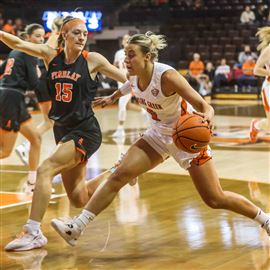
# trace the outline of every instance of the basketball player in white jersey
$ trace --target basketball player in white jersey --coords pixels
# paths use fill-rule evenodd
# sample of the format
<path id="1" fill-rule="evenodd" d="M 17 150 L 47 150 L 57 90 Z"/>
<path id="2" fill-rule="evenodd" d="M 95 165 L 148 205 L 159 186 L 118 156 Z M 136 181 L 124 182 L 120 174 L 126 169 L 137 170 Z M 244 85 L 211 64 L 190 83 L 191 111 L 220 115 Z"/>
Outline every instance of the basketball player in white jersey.
<path id="1" fill-rule="evenodd" d="M 113 134 L 112 137 L 117 138 L 121 138 L 125 136 L 124 123 L 126 121 L 127 111 L 127 107 L 132 110 L 135 111 L 141 111 L 145 115 L 145 111 L 141 109 L 141 107 L 131 103 L 130 100 L 132 96 L 132 94 L 130 93 L 126 95 L 119 98 L 118 105 L 118 126 L 116 130 Z M 125 56 L 124 48 L 127 44 L 128 40 L 131 37 L 127 34 L 123 36 L 122 41 L 122 48 L 115 53 L 114 60 L 114 65 L 120 69 L 126 76 L 127 72 L 127 71 L 125 63 L 124 64 Z M 118 82 L 118 88 L 120 88 L 123 84 L 120 82 Z"/>
<path id="2" fill-rule="evenodd" d="M 195 154 L 191 154 L 178 149 L 173 142 L 171 134 L 173 123 L 178 119 L 180 114 L 192 113 L 195 109 L 197 114 L 201 116 L 203 122 L 207 121 L 211 129 L 213 124 L 214 110 L 188 83 L 176 70 L 167 65 L 156 62 L 158 55 L 158 51 L 167 46 L 163 36 L 148 32 L 144 34 L 137 34 L 131 37 L 125 49 L 126 56 L 125 60 L 131 81 L 131 86 L 127 82 L 117 91 L 108 97 L 97 98 L 95 105 L 105 106 L 114 102 L 123 94 L 128 94 L 133 87 L 135 96 L 139 104 L 147 110 L 151 116 L 151 123 L 144 135 L 131 146 L 119 166 L 101 186 L 95 192 L 79 216 L 69 220 L 53 219 L 51 224 L 61 236 L 72 246 L 76 245 L 77 240 L 87 225 L 91 221 L 111 203 L 121 188 L 127 184 L 131 179 L 148 171 L 157 166 L 171 155 L 180 166 L 188 171 L 200 196 L 209 207 L 216 209 L 227 209 L 255 220 L 270 234 L 270 217 L 246 198 L 233 192 L 222 190 L 211 155 L 210 147 Z"/>
<path id="3" fill-rule="evenodd" d="M 257 48 L 261 53 L 256 63 L 254 70 L 254 74 L 258 76 L 262 76 L 266 78 L 262 86 L 261 94 L 263 102 L 266 118 L 259 121 L 255 119 L 252 120 L 250 128 L 250 140 L 253 144 L 257 141 L 258 135 L 260 131 L 270 131 L 270 27 L 263 27 L 256 33 L 259 37 L 260 43 Z"/>

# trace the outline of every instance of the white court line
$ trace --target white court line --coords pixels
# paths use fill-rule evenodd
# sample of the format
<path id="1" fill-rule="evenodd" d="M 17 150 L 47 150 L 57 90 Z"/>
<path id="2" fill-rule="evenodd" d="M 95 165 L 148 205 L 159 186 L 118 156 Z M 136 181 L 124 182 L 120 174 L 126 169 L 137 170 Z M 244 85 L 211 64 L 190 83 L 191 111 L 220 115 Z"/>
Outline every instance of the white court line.
<path id="1" fill-rule="evenodd" d="M 13 207 L 19 206 L 31 203 L 32 201 L 33 200 L 28 200 L 26 201 L 17 203 L 1 206 L 0 205 L 0 210 L 8 208 Z M 52 195 L 53 196 L 49 199 L 53 199 L 62 197 L 66 196 L 65 192 L 64 194 Z M 22 195 L 22 194 L 25 195 L 25 193 L 17 192 L 0 192 L 3 193 L 7 194 L 7 193 Z"/>
<path id="2" fill-rule="evenodd" d="M 111 228 L 110 221 L 108 221 L 108 233 L 107 238 L 105 242 L 104 246 L 100 251 L 100 252 L 104 252 L 106 249 L 110 238 L 111 232 Z"/>
<path id="3" fill-rule="evenodd" d="M 28 173 L 28 171 L 13 170 L 0 170 L 0 173 Z"/>

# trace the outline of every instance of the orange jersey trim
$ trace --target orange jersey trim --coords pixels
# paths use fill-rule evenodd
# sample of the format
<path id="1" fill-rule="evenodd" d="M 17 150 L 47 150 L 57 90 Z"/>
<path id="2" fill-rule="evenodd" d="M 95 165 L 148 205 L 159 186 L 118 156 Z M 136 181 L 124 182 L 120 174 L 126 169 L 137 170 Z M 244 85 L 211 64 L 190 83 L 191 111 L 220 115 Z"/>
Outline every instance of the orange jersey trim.
<path id="1" fill-rule="evenodd" d="M 202 150 L 198 156 L 192 160 L 192 164 L 194 164 L 198 166 L 200 166 L 207 162 L 208 160 L 212 159 L 212 157 L 208 155 L 207 150 L 209 149 L 207 148 L 203 150 Z"/>
<path id="2" fill-rule="evenodd" d="M 47 104 L 45 103 L 51 104 L 52 103 L 51 99 L 50 101 L 46 101 L 38 102 L 38 104 Z"/>
<path id="3" fill-rule="evenodd" d="M 88 58 L 89 52 L 85 50 L 82 51 L 82 55 L 86 60 Z"/>

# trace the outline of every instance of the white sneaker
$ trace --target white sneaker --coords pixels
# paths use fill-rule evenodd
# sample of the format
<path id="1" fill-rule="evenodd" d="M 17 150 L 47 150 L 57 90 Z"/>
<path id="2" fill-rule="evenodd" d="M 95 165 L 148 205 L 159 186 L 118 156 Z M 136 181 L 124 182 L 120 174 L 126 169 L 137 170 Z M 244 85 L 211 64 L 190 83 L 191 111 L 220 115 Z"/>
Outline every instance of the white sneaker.
<path id="1" fill-rule="evenodd" d="M 28 165 L 29 154 L 29 150 L 28 152 L 27 149 L 22 145 L 18 145 L 20 146 L 16 147 L 15 151 L 18 156 L 20 159 L 24 164 L 24 165 Z"/>
<path id="2" fill-rule="evenodd" d="M 80 236 L 82 233 L 81 229 L 79 227 L 74 221 L 74 219 L 70 218 L 55 218 L 57 219 L 52 219 L 51 224 L 52 226 L 56 231 L 69 245 L 74 246 L 77 244 L 77 241 Z"/>
<path id="3" fill-rule="evenodd" d="M 21 192 L 22 192 L 28 195 L 33 193 L 34 192 L 35 184 L 36 183 L 32 184 L 29 181 L 25 181 L 22 186 L 21 188 Z M 57 193 L 56 192 L 55 188 L 52 187 L 51 192 L 53 194 Z"/>
<path id="4" fill-rule="evenodd" d="M 43 247 L 44 246 L 48 243 L 47 239 L 42 233 L 40 229 L 37 233 L 37 234 L 28 233 L 26 225 L 25 227 L 24 225 L 23 230 L 17 237 L 16 235 L 16 239 L 12 241 L 5 246 L 5 250 L 8 251 L 25 251 Z"/>
<path id="5" fill-rule="evenodd" d="M 268 219 L 262 226 L 263 230 L 264 228 L 265 230 L 270 237 L 270 219 Z"/>
<path id="6" fill-rule="evenodd" d="M 22 186 L 21 189 L 22 192 L 28 194 L 32 194 L 34 192 L 35 184 L 36 183 L 32 184 L 28 181 L 25 181 Z"/>
<path id="7" fill-rule="evenodd" d="M 116 137 L 117 138 L 126 136 L 125 135 L 125 133 L 124 128 L 118 128 L 112 135 L 112 137 Z"/>

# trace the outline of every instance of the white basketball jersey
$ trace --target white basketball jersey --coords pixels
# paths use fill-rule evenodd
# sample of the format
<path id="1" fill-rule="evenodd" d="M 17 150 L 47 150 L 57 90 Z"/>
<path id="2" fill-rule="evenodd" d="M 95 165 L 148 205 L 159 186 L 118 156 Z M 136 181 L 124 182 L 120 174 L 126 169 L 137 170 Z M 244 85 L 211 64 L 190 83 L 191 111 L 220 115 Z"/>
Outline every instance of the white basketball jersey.
<path id="1" fill-rule="evenodd" d="M 134 90 L 134 95 L 139 103 L 150 115 L 150 122 L 153 128 L 163 129 L 164 130 L 167 128 L 171 129 L 173 123 L 179 118 L 182 109 L 188 112 L 193 112 L 193 107 L 184 100 L 176 93 L 168 97 L 164 96 L 161 87 L 161 78 L 163 73 L 168 70 L 173 69 L 171 66 L 162 63 L 154 62 L 154 68 L 152 78 L 147 88 L 143 92 L 139 89 L 137 84 L 138 78 L 137 76 L 133 76 L 129 79 Z"/>

